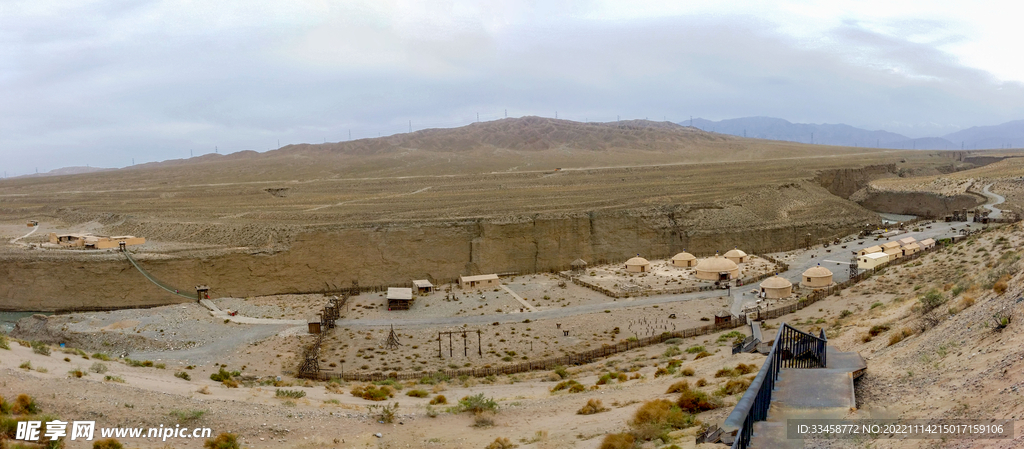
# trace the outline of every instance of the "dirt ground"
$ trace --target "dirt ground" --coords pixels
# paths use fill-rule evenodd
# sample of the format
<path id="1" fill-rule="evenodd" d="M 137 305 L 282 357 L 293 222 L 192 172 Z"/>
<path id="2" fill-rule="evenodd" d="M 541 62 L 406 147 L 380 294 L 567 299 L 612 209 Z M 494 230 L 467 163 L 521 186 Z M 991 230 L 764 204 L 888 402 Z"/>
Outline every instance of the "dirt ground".
<path id="1" fill-rule="evenodd" d="M 45 411 L 70 418 L 95 415 L 105 425 L 159 426 L 176 422 L 172 410 L 203 410 L 203 415 L 190 423 L 238 433 L 248 447 L 438 447 L 479 448 L 504 435 L 526 448 L 597 448 L 604 434 L 628 429 L 627 421 L 643 400 L 675 397 L 664 392 L 679 375 L 655 377 L 654 372 L 675 358 L 696 372 L 689 380 L 704 378 L 710 383 L 701 389 L 712 393 L 726 382 L 714 372 L 741 362 L 761 365 L 765 357 L 754 354 L 731 355 L 728 338 L 710 335 L 679 342 L 679 349 L 702 344 L 714 355 L 698 360 L 686 353 L 665 357 L 666 344 L 623 353 L 599 362 L 569 369 L 574 379 L 589 387 L 606 370 L 640 374 L 642 378 L 609 384 L 581 393 L 550 392 L 556 377 L 549 371 L 482 379 L 454 379 L 435 385 L 407 383 L 391 401 L 399 404 L 397 424 L 376 424 L 365 407 L 373 403 L 349 394 L 356 383 L 329 390 L 325 383 L 293 381 L 285 374 L 279 387 L 266 384 L 294 366 L 295 352 L 303 338 L 285 332 L 223 351 L 216 364 L 196 364 L 190 369 L 172 357 L 161 358 L 164 368 L 131 366 L 115 361 L 105 362 L 109 370 L 103 376 L 91 372 L 81 379 L 67 376 L 68 370 L 87 369 L 96 361 L 55 349 L 48 357 L 13 342 L 0 363 L 4 376 L 0 392 L 5 398 L 23 392 L 34 395 Z M 868 360 L 868 373 L 856 382 L 858 409 L 852 417 L 947 418 L 1006 418 L 1018 421 L 1014 440 L 875 440 L 870 447 L 1019 447 L 1023 438 L 1024 402 L 1020 398 L 1024 372 L 1021 302 L 1016 299 L 1024 293 L 1024 276 L 1018 266 L 1024 234 L 1017 226 L 981 235 L 907 265 L 896 267 L 796 313 L 765 323 L 769 330 L 783 321 L 808 331 L 825 330 L 831 344 L 844 351 L 857 351 Z M 357 363 L 406 364 L 423 360 L 425 372 L 437 366 L 432 329 L 399 329 L 405 346 L 398 354 L 380 354 L 376 347 L 385 330 L 340 328 L 334 335 L 375 358 Z M 479 393 L 495 398 L 501 406 L 493 427 L 476 428 L 468 414 L 428 415 L 427 401 L 439 393 L 451 399 Z M 605 328 L 665 310 L 651 306 L 579 317 L 590 334 L 565 349 L 609 339 Z M 534 337 L 553 323 L 539 321 L 488 327 L 486 346 L 497 338 Z M 112 332 L 153 327 L 139 319 L 95 313 L 90 319 Z M 208 379 L 221 366 L 243 372 L 244 385 L 229 389 Z M 726 395 L 724 408 L 702 413 L 700 420 L 720 424 L 740 395 Z M 947 298 L 946 304 L 928 314 L 921 312 L 921 298 L 934 290 Z M 594 415 L 576 415 L 575 410 L 591 399 L 599 399 L 612 410 Z M 483 360 L 473 356 L 440 359 L 451 364 L 497 362 L 496 355 L 486 353 Z M 1009 327 L 1000 331 L 992 327 L 992 314 L 1002 311 L 1013 314 Z M 678 447 L 693 447 L 693 428 L 672 433 Z M 305 391 L 301 399 L 275 398 L 277 388 Z M 1000 295 L 987 284 L 1004 278 L 1008 288 Z M 137 440 L 130 445 L 162 448 L 162 442 Z M 427 390 L 428 398 L 416 398 L 404 394 L 415 388 Z M 184 441 L 172 447 L 201 447 L 198 441 Z M 190 372 L 190 382 L 173 376 L 175 372 Z M 102 380 L 107 375 L 118 376 L 124 383 Z M 886 329 L 868 339 L 872 326 Z M 910 329 L 905 339 L 895 341 L 894 336 Z M 864 447 L 845 443 L 829 447 Z M 28 361 L 32 369 L 17 368 Z"/>

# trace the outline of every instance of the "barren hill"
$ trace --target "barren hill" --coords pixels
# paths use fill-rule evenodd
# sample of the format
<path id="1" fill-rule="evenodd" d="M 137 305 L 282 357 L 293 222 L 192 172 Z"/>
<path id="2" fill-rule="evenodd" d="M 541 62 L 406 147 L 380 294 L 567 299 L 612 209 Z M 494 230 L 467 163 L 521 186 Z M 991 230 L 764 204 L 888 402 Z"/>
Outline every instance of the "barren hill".
<path id="1" fill-rule="evenodd" d="M 529 117 L 481 123 L 454 129 L 426 130 L 383 138 L 317 145 L 295 145 L 264 153 L 247 152 L 154 163 L 107 172 L 40 178 L 12 179 L 0 182 L 0 222 L 11 227 L 6 241 L 25 234 L 25 220 L 39 220 L 47 230 L 21 240 L 21 244 L 42 242 L 47 232 L 83 229 L 114 235 L 131 234 L 149 238 L 140 256 L 160 279 L 172 285 L 210 284 L 223 293 L 242 295 L 323 290 L 325 285 L 395 285 L 416 278 L 451 279 L 461 274 L 516 271 L 533 272 L 561 268 L 580 256 L 589 261 L 616 261 L 640 253 L 652 257 L 668 256 L 684 248 L 701 253 L 738 247 L 755 252 L 792 248 L 811 238 L 824 240 L 879 220 L 876 214 L 812 181 L 824 170 L 834 174 L 830 186 L 905 173 L 932 174 L 970 167 L 945 153 L 819 146 L 725 136 L 668 123 L 641 121 L 586 123 Z M 93 257 L 77 253 L 25 252 L 21 246 L 8 246 L 3 257 L 37 261 L 29 265 L 6 264 L 0 271 L 0 296 L 32 305 L 38 300 L 71 296 L 70 287 L 37 282 L 73 259 Z M 139 274 L 124 270 L 124 262 L 109 258 L 90 264 L 96 285 L 75 287 L 74 295 L 95 294 L 94 302 L 131 301 L 151 290 L 145 284 L 127 286 L 103 277 L 106 272 L 131 283 Z"/>

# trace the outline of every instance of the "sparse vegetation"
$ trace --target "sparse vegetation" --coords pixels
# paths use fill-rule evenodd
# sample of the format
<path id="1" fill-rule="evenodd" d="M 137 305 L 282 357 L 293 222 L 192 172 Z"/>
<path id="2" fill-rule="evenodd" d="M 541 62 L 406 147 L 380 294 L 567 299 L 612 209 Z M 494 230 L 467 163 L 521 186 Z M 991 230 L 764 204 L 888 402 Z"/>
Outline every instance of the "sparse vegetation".
<path id="1" fill-rule="evenodd" d="M 180 424 L 184 424 L 192 422 L 200 419 L 205 415 L 206 411 L 202 410 L 172 410 L 169 414 L 170 416 L 175 418 Z"/>
<path id="2" fill-rule="evenodd" d="M 394 389 L 387 385 L 381 386 L 374 385 L 361 386 L 356 386 L 351 390 L 351 394 L 354 396 L 373 401 L 382 401 L 394 397 Z"/>
<path id="3" fill-rule="evenodd" d="M 518 447 L 518 444 L 512 443 L 508 438 L 502 437 L 498 437 L 491 443 L 486 446 L 485 449 L 512 449 Z"/>
<path id="4" fill-rule="evenodd" d="M 684 380 L 673 383 L 667 390 L 665 394 L 669 394 L 678 393 L 690 389 L 689 382 Z"/>
<path id="5" fill-rule="evenodd" d="M 289 398 L 297 399 L 302 398 L 306 396 L 306 392 L 301 390 L 292 390 L 276 389 L 275 393 L 275 397 L 282 398 L 282 397 Z"/>
<path id="6" fill-rule="evenodd" d="M 92 447 L 94 449 L 123 449 L 123 445 L 115 438 L 108 438 L 95 441 Z"/>
<path id="7" fill-rule="evenodd" d="M 90 366 L 89 371 L 99 374 L 105 374 L 108 370 L 107 366 L 101 362 L 95 362 Z"/>
<path id="8" fill-rule="evenodd" d="M 690 413 L 697 413 L 722 407 L 723 403 L 720 399 L 709 396 L 701 390 L 690 389 L 682 392 L 676 403 L 681 410 Z"/>
<path id="9" fill-rule="evenodd" d="M 603 412 L 608 410 L 608 408 L 604 407 L 600 399 L 590 399 L 581 409 L 577 411 L 577 414 L 583 415 L 587 415 L 599 413 Z"/>
<path id="10" fill-rule="evenodd" d="M 204 445 L 204 449 L 240 449 L 240 446 L 237 440 L 237 435 L 227 432 L 218 434 L 215 438 L 205 440 Z"/>
<path id="11" fill-rule="evenodd" d="M 618 433 L 614 434 L 607 434 L 598 449 L 634 449 L 635 438 L 631 434 L 625 433 Z"/>
<path id="12" fill-rule="evenodd" d="M 368 405 L 367 408 L 371 415 L 375 415 L 377 420 L 382 423 L 389 424 L 394 422 L 395 415 L 399 405 L 396 401 L 396 403 L 379 405 L 378 404 Z"/>
<path id="13" fill-rule="evenodd" d="M 427 391 L 418 389 L 414 389 L 407 392 L 406 395 L 411 397 L 424 398 L 429 396 L 429 393 Z"/>
<path id="14" fill-rule="evenodd" d="M 38 341 L 31 341 L 30 346 L 34 353 L 47 356 L 51 355 L 51 351 L 48 345 L 42 342 Z"/>
<path id="15" fill-rule="evenodd" d="M 446 397 L 443 395 L 438 395 L 431 399 L 431 400 L 429 404 L 432 405 L 441 405 L 446 404 L 448 403 Z"/>
<path id="16" fill-rule="evenodd" d="M 498 410 L 498 404 L 494 399 L 486 397 L 481 393 L 476 395 L 463 397 L 459 402 L 457 406 L 453 407 L 452 413 L 470 412 L 475 414 L 479 414 L 485 412 L 489 412 L 496 413 Z"/>
<path id="17" fill-rule="evenodd" d="M 175 377 L 188 381 L 192 380 L 191 379 L 191 377 L 187 372 L 183 371 L 179 371 L 174 374 Z"/>

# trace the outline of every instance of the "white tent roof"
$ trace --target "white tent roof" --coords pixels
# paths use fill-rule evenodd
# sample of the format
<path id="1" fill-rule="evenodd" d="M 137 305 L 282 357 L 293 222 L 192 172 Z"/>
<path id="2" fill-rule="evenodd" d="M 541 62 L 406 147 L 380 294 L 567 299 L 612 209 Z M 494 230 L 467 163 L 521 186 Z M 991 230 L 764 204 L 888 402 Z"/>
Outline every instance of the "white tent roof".
<path id="1" fill-rule="evenodd" d="M 427 280 L 413 280 L 412 282 L 416 288 L 424 288 L 433 287 L 432 283 Z"/>

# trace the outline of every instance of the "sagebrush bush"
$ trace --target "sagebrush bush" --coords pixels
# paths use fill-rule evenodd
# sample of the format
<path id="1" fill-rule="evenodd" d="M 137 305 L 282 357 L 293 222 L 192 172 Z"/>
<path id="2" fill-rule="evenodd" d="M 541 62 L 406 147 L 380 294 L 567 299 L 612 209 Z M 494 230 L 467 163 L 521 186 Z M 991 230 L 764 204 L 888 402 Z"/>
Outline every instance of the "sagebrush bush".
<path id="1" fill-rule="evenodd" d="M 704 351 L 699 352 L 694 358 L 694 360 L 698 360 L 712 355 L 710 352 Z"/>
<path id="2" fill-rule="evenodd" d="M 693 368 L 688 367 L 680 371 L 681 376 L 685 376 L 689 377 L 692 376 L 696 373 L 695 372 Z"/>
<path id="3" fill-rule="evenodd" d="M 667 390 L 666 394 L 678 393 L 690 389 L 689 382 L 684 380 L 673 383 Z"/>
<path id="4" fill-rule="evenodd" d="M 627 433 L 619 433 L 615 434 L 607 434 L 598 449 L 632 449 L 634 445 L 635 439 L 633 436 Z"/>
<path id="5" fill-rule="evenodd" d="M 108 438 L 95 441 L 92 447 L 94 449 L 123 449 L 123 445 L 115 438 Z"/>
<path id="6" fill-rule="evenodd" d="M 214 439 L 208 439 L 204 441 L 204 449 L 240 449 L 240 446 L 237 440 L 237 435 L 227 432 L 218 434 Z"/>
<path id="7" fill-rule="evenodd" d="M 388 385 L 379 386 L 370 384 L 372 385 L 360 386 L 354 387 L 351 391 L 352 395 L 368 400 L 375 401 L 382 401 L 394 397 L 394 390 Z"/>
<path id="8" fill-rule="evenodd" d="M 184 380 L 189 381 L 191 380 L 191 377 L 187 372 L 183 371 L 179 371 L 174 374 L 175 377 L 180 378 Z"/>
<path id="9" fill-rule="evenodd" d="M 508 438 L 502 437 L 498 437 L 491 443 L 486 446 L 485 449 L 512 449 L 518 447 L 518 444 L 512 443 Z"/>
<path id="10" fill-rule="evenodd" d="M 108 370 L 108 366 L 100 362 L 95 362 L 88 370 L 98 374 L 105 374 Z"/>
<path id="11" fill-rule="evenodd" d="M 708 396 L 704 391 L 690 389 L 682 392 L 677 400 L 677 404 L 680 409 L 689 413 L 697 413 L 722 407 L 723 403 L 720 399 Z"/>
<path id="12" fill-rule="evenodd" d="M 719 396 L 725 396 L 742 393 L 750 386 L 752 380 L 740 378 L 741 379 L 731 379 L 728 381 L 721 387 L 714 393 Z"/>
<path id="13" fill-rule="evenodd" d="M 582 408 L 577 411 L 577 414 L 583 415 L 587 415 L 599 413 L 609 410 L 605 407 L 600 399 L 590 399 Z"/>
<path id="14" fill-rule="evenodd" d="M 301 398 L 306 396 L 306 392 L 301 390 L 290 390 L 276 389 L 275 396 L 280 397 L 294 398 L 296 399 Z"/>
<path id="15" fill-rule="evenodd" d="M 26 394 L 19 394 L 11 407 L 11 413 L 17 415 L 26 415 L 37 414 L 40 410 L 34 399 L 30 396 Z"/>
<path id="16" fill-rule="evenodd" d="M 463 397 L 459 402 L 454 411 L 457 413 L 464 412 L 471 412 L 475 414 L 479 414 L 485 412 L 498 412 L 498 403 L 492 398 L 485 397 L 483 393 L 481 393 L 476 395 Z"/>
<path id="17" fill-rule="evenodd" d="M 420 398 L 424 398 L 429 396 L 428 392 L 424 390 L 415 389 L 407 392 L 407 396 Z"/>
<path id="18" fill-rule="evenodd" d="M 429 404 L 432 405 L 440 405 L 447 404 L 447 400 L 445 396 L 443 395 L 438 395 L 432 399 L 431 400 Z"/>
<path id="19" fill-rule="evenodd" d="M 31 341 L 30 346 L 34 353 L 49 356 L 51 353 L 50 349 L 48 345 L 42 342 L 38 341 Z"/>

